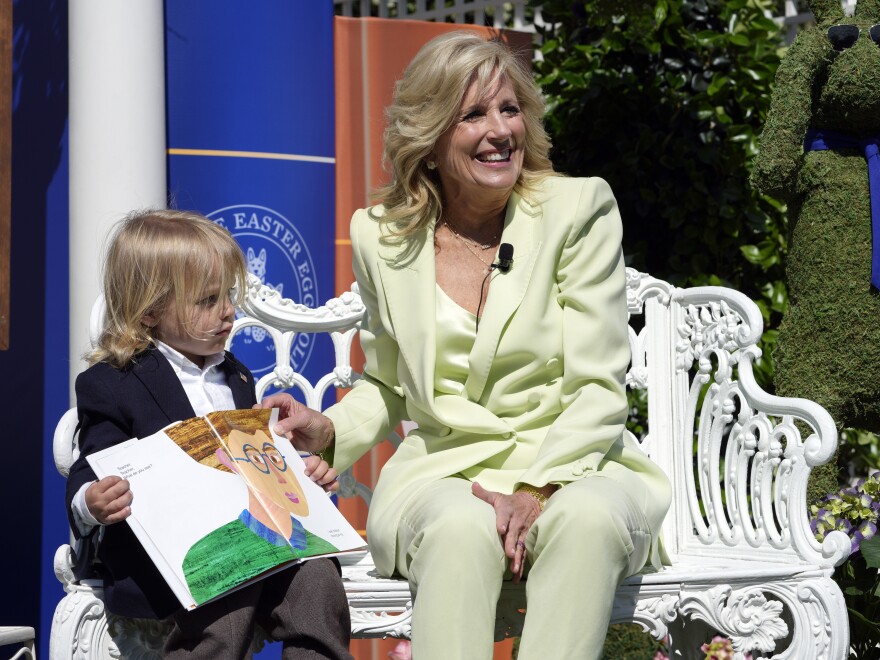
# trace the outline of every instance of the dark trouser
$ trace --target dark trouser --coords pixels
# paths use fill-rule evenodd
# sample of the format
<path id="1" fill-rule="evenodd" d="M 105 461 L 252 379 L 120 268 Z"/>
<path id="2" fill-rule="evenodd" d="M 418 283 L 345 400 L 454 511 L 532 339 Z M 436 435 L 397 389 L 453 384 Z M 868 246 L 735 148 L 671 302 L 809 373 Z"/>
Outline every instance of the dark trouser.
<path id="1" fill-rule="evenodd" d="M 282 659 L 287 660 L 311 660 L 322 659 L 349 660 L 350 616 L 337 562 L 333 559 L 314 559 L 282 571 L 190 612 L 181 612 L 173 616 L 175 625 L 165 644 L 164 657 L 171 660 L 208 660 L 245 658 L 249 656 L 255 625 L 259 625 L 272 640 L 283 642 Z"/>

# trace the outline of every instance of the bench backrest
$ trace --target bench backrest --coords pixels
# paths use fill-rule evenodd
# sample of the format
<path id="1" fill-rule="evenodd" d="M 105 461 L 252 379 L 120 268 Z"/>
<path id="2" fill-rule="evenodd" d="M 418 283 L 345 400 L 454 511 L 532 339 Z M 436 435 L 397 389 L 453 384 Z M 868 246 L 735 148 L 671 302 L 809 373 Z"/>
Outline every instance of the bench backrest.
<path id="1" fill-rule="evenodd" d="M 686 557 L 751 559 L 789 564 L 793 562 L 830 567 L 842 562 L 849 552 L 849 540 L 844 534 L 830 534 L 821 545 L 812 535 L 807 514 L 806 485 L 811 467 L 829 461 L 838 445 L 835 424 L 825 410 L 811 401 L 770 396 L 755 383 L 751 363 L 761 355 L 757 343 L 764 327 L 758 306 L 739 292 L 721 287 L 680 288 L 627 268 L 627 289 L 632 357 L 626 383 L 635 402 L 647 400 L 647 431 L 639 434 L 643 450 L 668 474 L 673 486 L 673 503 L 663 529 L 664 542 L 673 562 Z M 236 320 L 230 340 L 247 327 L 261 327 L 273 338 L 276 356 L 274 369 L 257 382 L 258 399 L 271 387 L 300 390 L 307 405 L 319 409 L 329 387 L 349 387 L 358 377 L 351 367 L 352 346 L 365 310 L 356 288 L 318 308 L 309 308 L 286 299 L 251 275 L 240 306 L 243 316 Z M 335 359 L 325 373 L 312 382 L 292 368 L 291 353 L 299 333 L 328 333 L 333 343 Z M 72 434 L 75 417 L 65 416 L 56 432 L 55 461 L 63 475 L 76 451 Z M 369 503 L 370 489 L 356 482 L 349 472 L 341 477 L 341 496 L 363 496 Z"/>
<path id="2" fill-rule="evenodd" d="M 649 429 L 642 441 L 643 448 L 665 471 L 673 483 L 673 502 L 663 530 L 665 544 L 672 557 L 725 558 L 835 566 L 849 554 L 849 540 L 843 535 L 831 535 L 820 545 L 810 530 L 806 497 L 807 478 L 812 467 L 832 459 L 837 445 L 836 427 L 828 412 L 812 401 L 771 396 L 756 384 L 751 365 L 761 354 L 757 344 L 764 328 L 760 309 L 744 295 L 727 287 L 680 288 L 627 268 L 627 291 L 633 359 L 626 383 L 632 389 L 647 388 Z"/>

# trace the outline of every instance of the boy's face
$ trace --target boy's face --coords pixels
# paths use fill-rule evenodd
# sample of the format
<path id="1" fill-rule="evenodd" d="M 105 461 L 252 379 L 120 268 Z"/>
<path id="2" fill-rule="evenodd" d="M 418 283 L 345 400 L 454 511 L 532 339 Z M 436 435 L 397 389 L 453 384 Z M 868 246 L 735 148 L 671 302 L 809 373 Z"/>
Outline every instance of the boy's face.
<path id="1" fill-rule="evenodd" d="M 181 353 L 200 368 L 204 366 L 205 357 L 222 351 L 231 331 L 234 320 L 234 309 L 227 291 L 220 291 L 220 276 L 211 276 L 196 302 L 184 306 L 188 317 L 180 318 L 176 299 L 170 299 L 162 312 L 155 316 L 151 314 L 145 315 L 143 322 L 152 328 L 153 336 Z"/>

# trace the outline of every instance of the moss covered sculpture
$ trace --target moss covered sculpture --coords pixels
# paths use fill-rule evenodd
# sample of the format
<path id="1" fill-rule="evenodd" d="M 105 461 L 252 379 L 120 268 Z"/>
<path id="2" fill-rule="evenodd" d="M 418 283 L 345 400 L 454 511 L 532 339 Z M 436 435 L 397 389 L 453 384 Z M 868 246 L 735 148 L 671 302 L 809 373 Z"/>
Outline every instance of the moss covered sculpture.
<path id="1" fill-rule="evenodd" d="M 872 249 L 872 206 L 867 153 L 878 161 L 875 213 L 880 221 L 880 156 L 875 156 L 880 135 L 880 32 L 880 0 L 859 0 L 854 17 L 844 17 L 839 0 L 811 0 L 809 4 L 817 19 L 817 25 L 800 33 L 777 71 L 776 86 L 751 181 L 761 191 L 786 200 L 789 206 L 790 246 L 787 269 L 790 306 L 781 324 L 778 347 L 774 354 L 777 388 L 781 395 L 810 398 L 820 403 L 832 414 L 839 426 L 880 431 L 880 297 L 875 284 L 880 281 L 880 268 L 875 267 L 872 287 L 872 258 L 880 260 L 880 249 Z M 811 496 L 837 489 L 836 474 L 825 470 L 824 481 L 812 483 Z"/>

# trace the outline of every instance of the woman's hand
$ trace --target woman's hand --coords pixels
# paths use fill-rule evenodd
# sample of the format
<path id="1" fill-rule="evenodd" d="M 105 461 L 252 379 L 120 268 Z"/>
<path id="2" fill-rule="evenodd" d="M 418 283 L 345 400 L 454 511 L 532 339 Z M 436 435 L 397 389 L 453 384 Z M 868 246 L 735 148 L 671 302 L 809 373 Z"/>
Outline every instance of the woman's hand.
<path id="1" fill-rule="evenodd" d="M 336 470 L 330 467 L 328 463 L 320 457 L 316 455 L 311 455 L 303 458 L 305 465 L 304 473 L 327 492 L 336 492 L 339 488 L 339 484 L 337 480 L 338 474 Z"/>
<path id="2" fill-rule="evenodd" d="M 509 495 L 486 490 L 474 481 L 472 485 L 472 491 L 474 495 L 492 505 L 495 510 L 497 530 L 502 539 L 505 553 L 511 561 L 511 570 L 514 582 L 519 582 L 523 574 L 525 555 L 525 539 L 531 526 L 542 511 L 537 500 L 527 493 L 519 492 Z"/>
<path id="3" fill-rule="evenodd" d="M 131 512 L 130 506 L 133 496 L 128 481 L 118 476 L 113 475 L 104 478 L 91 484 L 85 491 L 85 500 L 88 510 L 100 523 L 105 525 L 119 522 L 130 516 Z"/>
<path id="4" fill-rule="evenodd" d="M 279 420 L 273 430 L 278 434 L 288 438 L 297 450 L 315 453 L 323 452 L 330 447 L 335 439 L 335 432 L 332 422 L 329 418 L 297 401 L 288 393 L 278 393 L 265 398 L 253 408 L 280 408 Z"/>

